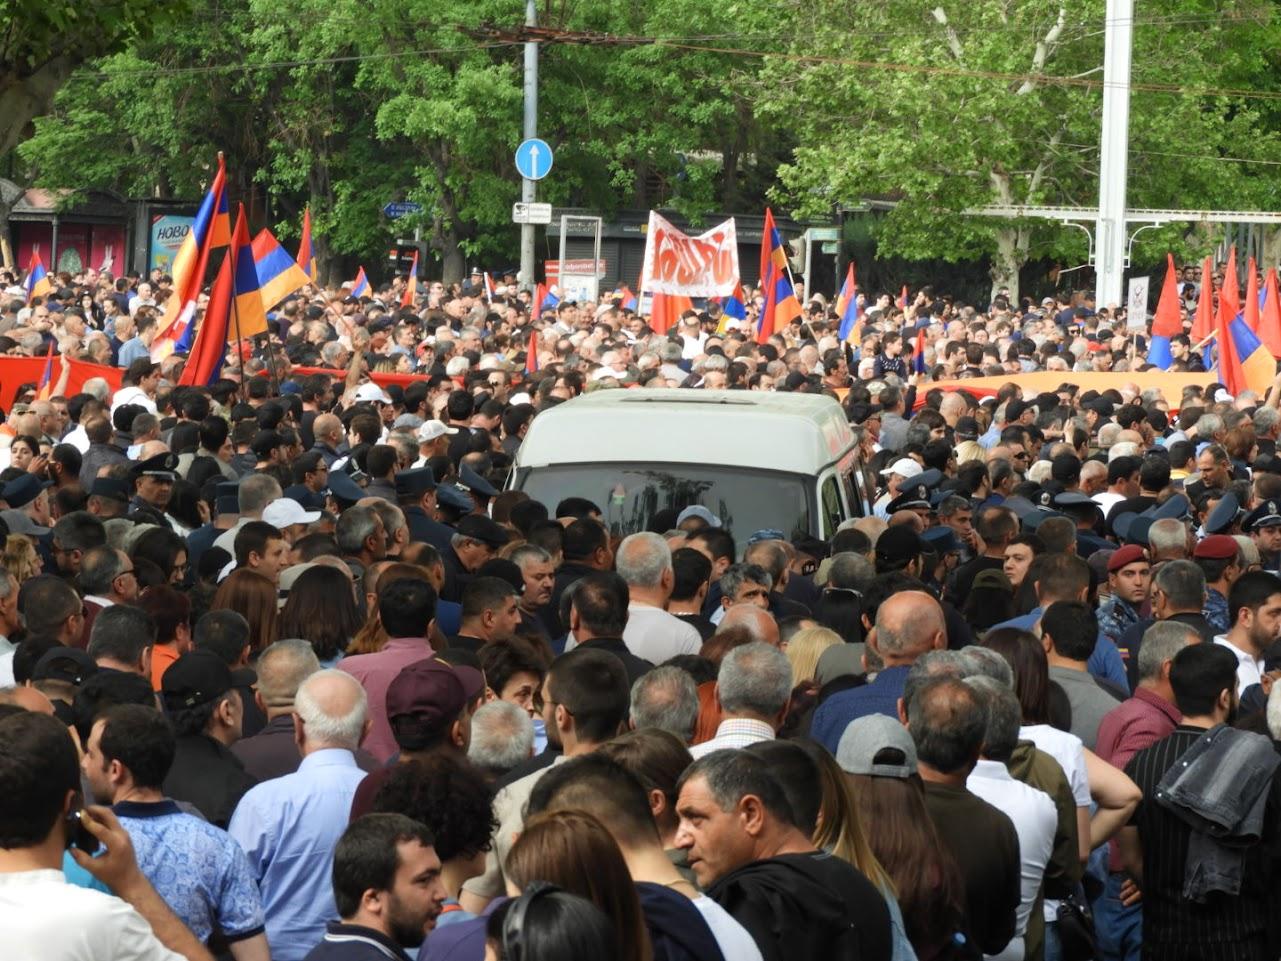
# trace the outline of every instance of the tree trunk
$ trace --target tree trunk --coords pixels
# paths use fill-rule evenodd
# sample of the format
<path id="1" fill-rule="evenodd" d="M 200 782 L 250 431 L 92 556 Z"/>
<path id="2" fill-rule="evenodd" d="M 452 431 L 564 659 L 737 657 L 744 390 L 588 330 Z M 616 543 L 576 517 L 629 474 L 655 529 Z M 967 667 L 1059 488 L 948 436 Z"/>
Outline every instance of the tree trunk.
<path id="1" fill-rule="evenodd" d="M 442 252 L 442 282 L 447 286 L 452 283 L 461 282 L 465 279 L 465 257 L 459 245 L 456 231 L 450 230 L 446 232 L 446 244 Z"/>
<path id="2" fill-rule="evenodd" d="M 1281 228 L 1271 228 L 1265 226 L 1262 231 L 1261 255 L 1259 268 L 1266 273 L 1269 268 L 1277 267 L 1281 260 Z"/>
<path id="3" fill-rule="evenodd" d="M 1017 304 L 1019 296 L 1019 272 L 1027 259 L 1027 238 L 1024 232 L 1010 226 L 996 230 L 997 252 L 993 257 L 990 271 L 993 298 L 1001 288 L 1008 288 L 1010 304 Z"/>
<path id="4" fill-rule="evenodd" d="M 49 60 L 28 76 L 19 78 L 11 68 L 0 79 L 0 157 L 9 154 L 25 136 L 28 126 L 34 118 L 48 112 L 58 91 L 70 76 L 75 65 L 70 57 L 60 56 Z"/>

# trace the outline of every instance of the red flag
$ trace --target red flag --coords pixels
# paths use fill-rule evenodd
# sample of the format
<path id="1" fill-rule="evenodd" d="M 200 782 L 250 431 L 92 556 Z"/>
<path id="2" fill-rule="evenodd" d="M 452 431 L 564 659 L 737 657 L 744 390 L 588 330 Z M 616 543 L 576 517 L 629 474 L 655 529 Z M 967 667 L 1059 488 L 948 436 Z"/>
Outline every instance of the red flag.
<path id="1" fill-rule="evenodd" d="M 1260 313 L 1258 293 L 1257 268 L 1254 257 L 1250 257 L 1248 261 L 1248 272 L 1245 304 L 1244 305 L 1244 321 L 1251 330 L 1257 333 L 1260 325 Z"/>
<path id="2" fill-rule="evenodd" d="M 1167 272 L 1158 304 L 1153 319 L 1152 336 L 1172 337 L 1183 333 L 1180 302 L 1178 291 L 1177 274 L 1172 254 L 1167 253 Z"/>
<path id="3" fill-rule="evenodd" d="M 1235 247 L 1225 272 L 1224 287 L 1220 294 L 1219 309 L 1216 316 L 1215 337 L 1215 351 L 1217 362 L 1219 379 L 1227 391 L 1234 396 L 1247 389 L 1246 376 L 1233 340 L 1230 328 L 1236 317 L 1236 310 L 1224 304 L 1229 299 L 1225 296 L 1230 284 L 1235 284 Z"/>
<path id="4" fill-rule="evenodd" d="M 1261 341 L 1274 358 L 1281 358 L 1281 295 L 1278 291 L 1278 277 L 1276 268 L 1270 268 L 1265 279 L 1264 294 L 1265 298 L 1258 333 Z"/>
<path id="5" fill-rule="evenodd" d="M 310 211 L 309 205 L 305 208 L 298 253 L 295 261 L 312 281 L 316 279 L 315 259 L 313 253 Z"/>
<path id="6" fill-rule="evenodd" d="M 1209 256 L 1203 260 L 1202 277 L 1199 300 L 1191 333 L 1191 338 L 1195 343 L 1199 343 L 1214 332 L 1212 260 Z"/>
<path id="7" fill-rule="evenodd" d="M 1216 323 L 1216 330 L 1222 334 L 1241 311 L 1239 284 L 1236 265 L 1236 249 L 1234 244 L 1231 249 L 1225 268 L 1223 285 L 1219 292 L 1218 313 L 1219 323 Z"/>
<path id="8" fill-rule="evenodd" d="M 537 330 L 531 327 L 526 347 L 526 354 L 525 373 L 530 374 L 536 372 L 539 368 L 538 349 L 539 351 L 539 339 Z"/>
<path id="9" fill-rule="evenodd" d="M 653 293 L 649 325 L 655 333 L 664 334 L 670 329 L 678 325 L 681 315 L 687 310 L 693 309 L 692 302 L 688 296 Z"/>
<path id="10" fill-rule="evenodd" d="M 418 250 L 415 250 L 413 257 L 405 290 L 400 306 L 412 309 L 417 292 L 417 287 L 419 254 Z"/>
<path id="11" fill-rule="evenodd" d="M 234 291 L 235 252 L 249 243 L 247 229 L 242 218 L 238 218 L 231 244 L 225 254 L 210 293 L 204 317 L 197 332 L 189 357 L 179 381 L 181 386 L 207 386 L 216 379 L 223 363 L 229 339 Z"/>

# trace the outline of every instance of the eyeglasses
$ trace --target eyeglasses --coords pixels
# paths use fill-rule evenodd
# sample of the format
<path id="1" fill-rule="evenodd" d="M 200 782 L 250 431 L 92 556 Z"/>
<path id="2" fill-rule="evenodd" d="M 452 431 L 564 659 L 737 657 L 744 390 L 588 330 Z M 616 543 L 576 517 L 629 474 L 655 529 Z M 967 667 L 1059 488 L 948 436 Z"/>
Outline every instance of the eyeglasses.
<path id="1" fill-rule="evenodd" d="M 131 568 L 120 572 L 113 578 L 113 580 L 129 575 L 135 575 L 136 569 Z"/>

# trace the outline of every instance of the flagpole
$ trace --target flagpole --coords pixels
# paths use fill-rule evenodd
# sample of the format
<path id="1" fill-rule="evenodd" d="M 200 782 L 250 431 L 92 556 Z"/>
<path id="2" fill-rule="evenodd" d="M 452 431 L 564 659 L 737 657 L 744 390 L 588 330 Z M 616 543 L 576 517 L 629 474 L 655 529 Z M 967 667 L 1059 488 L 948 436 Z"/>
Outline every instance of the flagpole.
<path id="1" fill-rule="evenodd" d="M 240 347 L 241 340 L 237 298 L 234 289 L 234 261 L 233 264 L 233 288 L 231 294 L 232 311 L 236 337 L 235 344 L 235 352 L 240 368 L 240 387 L 238 392 L 243 400 L 247 400 L 248 396 L 242 348 Z M 232 255 L 230 249 L 228 255 Z"/>
<path id="2" fill-rule="evenodd" d="M 273 390 L 278 397 L 280 393 L 280 381 L 274 355 L 274 348 L 272 343 L 270 326 L 266 334 L 266 343 L 268 363 L 273 386 Z"/>

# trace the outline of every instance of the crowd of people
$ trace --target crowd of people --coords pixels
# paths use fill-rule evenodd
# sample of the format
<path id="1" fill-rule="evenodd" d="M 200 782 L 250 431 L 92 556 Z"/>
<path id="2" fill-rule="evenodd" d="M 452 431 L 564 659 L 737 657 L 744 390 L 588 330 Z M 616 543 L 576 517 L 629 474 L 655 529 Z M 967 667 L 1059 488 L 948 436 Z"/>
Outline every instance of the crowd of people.
<path id="1" fill-rule="evenodd" d="M 59 276 L 53 296 L 4 302 L 0 351 L 81 359 L 125 369 L 119 390 L 99 376 L 68 397 L 69 364 L 57 365 L 48 385 L 19 385 L 0 435 L 0 955 L 60 961 L 231 957 L 235 961 L 598 961 L 1157 959 L 1276 961 L 1281 935 L 1269 919 L 1281 875 L 1281 575 L 1281 376 L 1265 396 L 1225 394 L 1210 378 L 1172 398 L 1144 385 L 1141 345 L 1084 297 L 974 309 L 923 290 L 905 307 L 880 297 L 846 340 L 824 301 L 761 344 L 752 332 L 758 297 L 737 322 L 712 303 L 659 333 L 619 299 L 530 310 L 528 296 L 470 282 L 408 291 L 402 277 L 367 296 L 308 288 L 279 307 L 271 337 L 236 346 L 213 385 L 184 386 L 182 354 L 150 360 L 168 277 Z M 642 531 L 618 530 L 582 491 L 545 504 L 506 486 L 511 461 L 536 416 L 587 391 L 655 387 L 826 392 L 843 408 L 859 446 L 863 511 L 822 540 L 805 531 L 733 529 L 709 504 L 661 502 Z M 1114 389 L 1023 391 L 1017 376 L 1032 369 L 1118 371 Z M 930 380 L 994 374 L 1013 378 L 991 393 L 929 388 Z M 927 331 L 922 376 L 903 350 L 916 329 Z M 1194 372 L 1200 362 L 1184 343 L 1175 362 Z"/>

